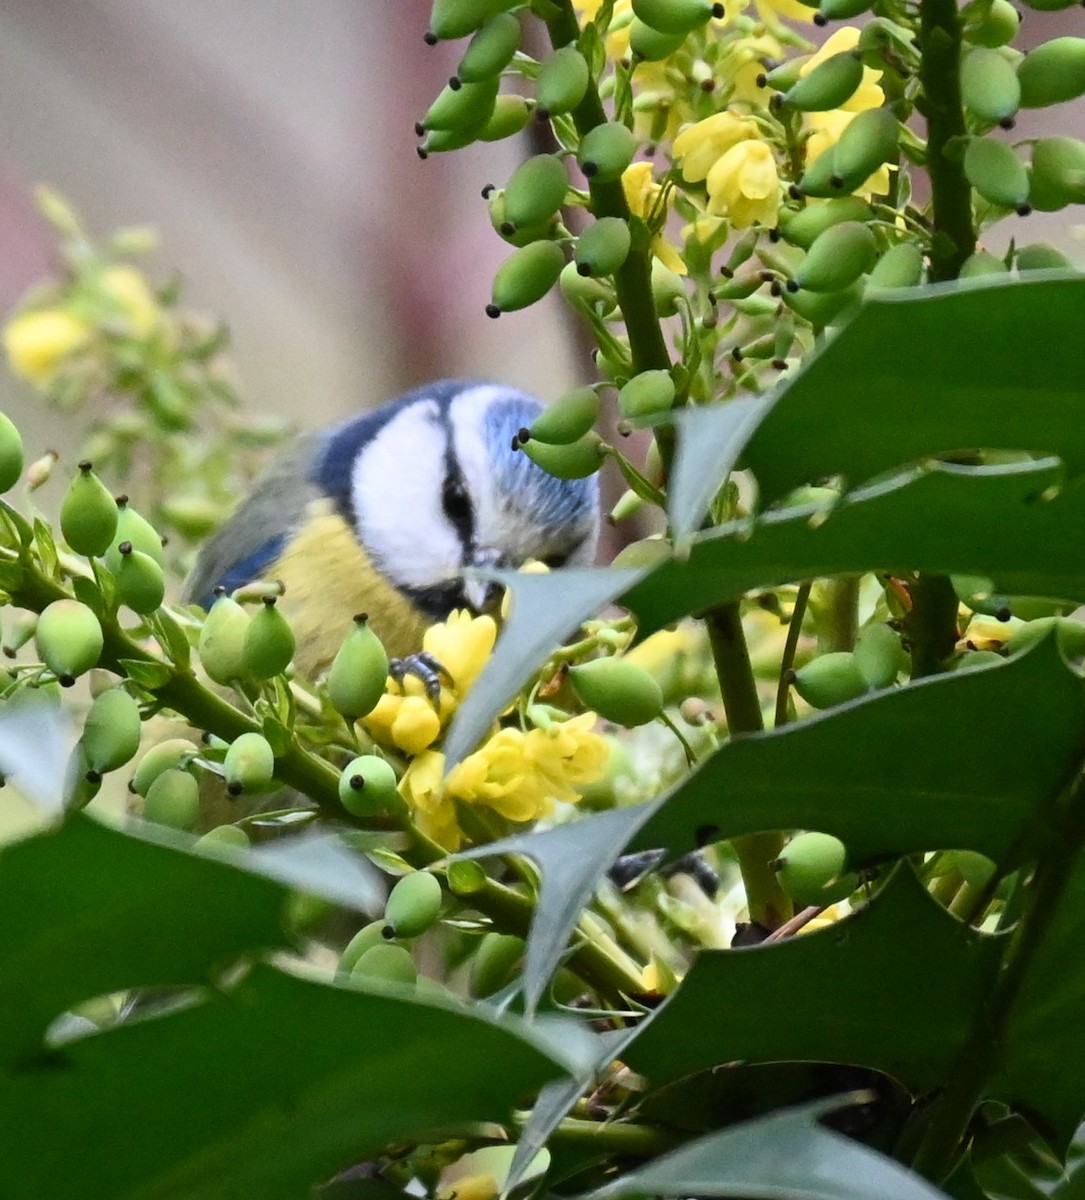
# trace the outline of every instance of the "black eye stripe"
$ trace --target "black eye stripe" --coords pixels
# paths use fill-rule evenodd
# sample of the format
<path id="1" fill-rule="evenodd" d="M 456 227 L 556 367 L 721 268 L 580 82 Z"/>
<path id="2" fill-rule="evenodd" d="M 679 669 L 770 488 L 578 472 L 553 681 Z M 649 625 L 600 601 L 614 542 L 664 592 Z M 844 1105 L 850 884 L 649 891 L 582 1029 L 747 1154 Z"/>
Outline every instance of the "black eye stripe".
<path id="1" fill-rule="evenodd" d="M 461 473 L 454 464 L 448 462 L 442 490 L 441 501 L 444 513 L 455 529 L 465 547 L 472 545 L 474 534 L 474 515 L 470 497 Z"/>

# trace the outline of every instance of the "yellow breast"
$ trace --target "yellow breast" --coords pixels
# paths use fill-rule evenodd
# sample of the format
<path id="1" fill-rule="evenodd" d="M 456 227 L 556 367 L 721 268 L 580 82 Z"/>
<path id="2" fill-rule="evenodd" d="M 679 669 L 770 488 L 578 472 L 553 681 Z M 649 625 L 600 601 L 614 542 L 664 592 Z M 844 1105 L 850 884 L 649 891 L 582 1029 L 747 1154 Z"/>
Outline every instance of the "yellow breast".
<path id="1" fill-rule="evenodd" d="M 390 656 L 402 657 L 418 651 L 429 619 L 373 566 L 351 528 L 329 501 L 321 500 L 312 504 L 307 520 L 266 575 L 281 580 L 286 590 L 279 606 L 292 625 L 298 643 L 294 661 L 299 671 L 313 679 L 326 669 L 349 631 L 355 614 L 368 612 L 371 626 L 382 640 Z"/>

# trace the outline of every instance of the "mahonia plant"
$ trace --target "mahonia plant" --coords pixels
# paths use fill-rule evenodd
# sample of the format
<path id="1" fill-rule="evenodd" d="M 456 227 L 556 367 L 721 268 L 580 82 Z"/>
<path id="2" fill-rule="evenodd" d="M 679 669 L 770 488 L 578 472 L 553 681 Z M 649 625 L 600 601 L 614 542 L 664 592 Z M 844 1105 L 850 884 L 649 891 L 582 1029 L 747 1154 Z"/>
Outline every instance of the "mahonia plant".
<path id="1" fill-rule="evenodd" d="M 1024 53 L 1014 47 L 1027 21 L 1005 0 L 824 0 L 817 8 L 791 0 L 434 0 L 426 42 L 458 42 L 455 75 L 415 126 L 422 157 L 510 137 L 539 122 L 553 144 L 483 191 L 494 231 L 511 246 L 484 310 L 506 327 L 555 288 L 591 331 L 595 379 L 555 399 L 515 446 L 558 478 L 585 477 L 612 463 L 627 485 L 609 519 L 660 514 L 665 532 L 630 544 L 606 571 L 550 573 L 534 564 L 511 580 L 500 618 L 458 611 L 424 635 L 435 679 L 400 673 L 361 614 L 322 678 L 302 679 L 274 580 L 219 594 L 207 613 L 171 605 L 163 532 L 199 533 L 175 493 L 221 505 L 242 483 L 229 466 L 244 435 L 217 358 L 223 340 L 116 257 L 134 248 L 131 233 L 97 251 L 65 205 L 46 194 L 67 272 L 8 321 L 4 340 L 14 372 L 66 408 L 96 404 L 86 459 L 65 473 L 45 458 L 25 469 L 19 431 L 0 420 L 0 492 L 67 474 L 58 538 L 43 519 L 0 500 L 6 706 L 13 712 L 90 679 L 65 793 L 69 830 L 83 807 L 105 812 L 103 780 L 128 778 L 128 811 L 177 834 L 174 845 L 255 872 L 249 847 L 320 825 L 395 878 L 379 918 L 360 925 L 326 900 L 291 897 L 292 965 L 390 1023 L 468 1015 L 476 1031 L 418 1079 L 418 1104 L 397 1109 L 402 1083 L 368 1026 L 366 1064 L 395 1096 L 368 1107 L 335 1075 L 314 1110 L 321 1137 L 286 1139 L 309 1174 L 253 1181 L 250 1151 L 218 1183 L 291 1196 L 364 1159 L 325 1194 L 359 1183 L 447 1200 L 533 1190 L 596 1195 L 1031 1195 L 1076 1168 L 1075 1131 L 1084 1116 L 1081 950 L 1085 625 L 1075 535 L 1085 524 L 1072 480 L 1085 453 L 1062 399 L 1080 383 L 1076 364 L 1033 362 L 1036 326 L 1083 303 L 1082 281 L 1054 248 L 1016 240 L 998 257 L 981 240 L 993 224 L 1085 202 L 1085 143 L 1062 136 L 1012 142 L 1015 115 L 1085 95 L 1085 38 L 1059 37 Z M 566 1076 L 529 1108 L 544 1078 L 480 1048 L 488 1022 Z M 973 384 L 953 338 L 998 326 L 997 367 Z M 589 1040 L 586 1067 L 534 1026 L 495 1013 L 563 1014 L 565 1041 Z M 116 1005 L 78 1010 L 107 1036 L 126 1016 Z M 527 625 L 553 635 L 543 662 L 520 650 Z M 482 1112 L 476 1067 L 510 1088 Z M 259 1015 L 268 978 L 257 973 L 246 1002 Z M 306 1109 L 285 1083 L 282 1110 Z M 629 615 L 596 615 L 615 600 Z"/>

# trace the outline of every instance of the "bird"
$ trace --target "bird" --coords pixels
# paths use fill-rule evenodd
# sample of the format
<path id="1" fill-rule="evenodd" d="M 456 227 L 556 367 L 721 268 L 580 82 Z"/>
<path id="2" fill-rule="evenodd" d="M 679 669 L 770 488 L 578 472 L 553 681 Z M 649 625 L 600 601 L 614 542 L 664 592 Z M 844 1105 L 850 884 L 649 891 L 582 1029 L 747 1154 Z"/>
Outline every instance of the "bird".
<path id="1" fill-rule="evenodd" d="M 599 498 L 596 478 L 561 480 L 547 473 L 514 446 L 519 434 L 543 411 L 540 400 L 514 387 L 478 380 L 443 380 L 424 385 L 328 429 L 299 436 L 257 480 L 251 493 L 202 548 L 184 586 L 183 601 L 209 608 L 220 588 L 230 592 L 259 580 L 277 580 L 282 586 L 280 606 L 296 637 L 295 668 L 314 680 L 329 666 L 358 614 L 364 613 L 394 660 L 418 658 L 425 630 L 459 608 L 478 613 L 491 610 L 501 593 L 491 581 L 463 574 L 471 569 L 516 568 L 533 559 L 551 567 L 592 565 L 599 528 Z"/>

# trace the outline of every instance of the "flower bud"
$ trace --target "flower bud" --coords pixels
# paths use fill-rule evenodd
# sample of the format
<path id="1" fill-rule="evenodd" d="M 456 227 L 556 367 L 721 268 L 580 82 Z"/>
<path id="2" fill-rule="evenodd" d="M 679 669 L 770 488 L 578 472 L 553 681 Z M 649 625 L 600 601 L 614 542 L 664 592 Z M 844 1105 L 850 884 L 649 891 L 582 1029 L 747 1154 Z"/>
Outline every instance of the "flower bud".
<path id="1" fill-rule="evenodd" d="M 412 986 L 417 982 L 417 974 L 411 955 L 404 947 L 390 944 L 377 944 L 366 950 L 358 959 L 351 971 L 351 978 L 362 983 L 376 982 Z"/>
<path id="2" fill-rule="evenodd" d="M 245 633 L 242 656 L 245 673 L 255 679 L 262 680 L 271 678 L 284 672 L 292 659 L 295 649 L 295 638 L 289 623 L 276 606 L 276 597 L 270 596 L 264 598 L 261 609 L 251 618 Z"/>
<path id="3" fill-rule="evenodd" d="M 549 116 L 563 114 L 577 107 L 586 93 L 590 80 L 590 71 L 586 60 L 574 44 L 557 50 L 541 64 L 536 82 L 536 97 L 539 114 Z"/>
<path id="4" fill-rule="evenodd" d="M 1085 37 L 1059 37 L 1045 43 L 1028 52 L 1018 67 L 1017 73 L 1021 88 L 1021 106 L 1028 108 L 1045 107 L 1074 99 L 1085 93 Z"/>
<path id="5" fill-rule="evenodd" d="M 456 75 L 464 84 L 480 82 L 499 75 L 512 59 L 520 44 L 522 33 L 520 20 L 510 12 L 500 12 L 489 18 L 478 30 L 472 38 L 457 68 Z"/>
<path id="6" fill-rule="evenodd" d="M 558 479 L 584 478 L 599 470 L 605 457 L 605 445 L 597 433 L 592 431 L 579 439 L 568 444 L 550 445 L 533 439 L 521 444 L 519 448 L 537 465 Z"/>
<path id="7" fill-rule="evenodd" d="M 218 684 L 227 685 L 245 677 L 244 648 L 250 617 L 246 610 L 224 592 L 215 599 L 205 619 L 199 635 L 198 650 L 200 660 L 209 677 Z"/>
<path id="8" fill-rule="evenodd" d="M 799 833 L 789 842 L 773 865 L 781 885 L 796 905 L 802 907 L 813 906 L 824 907 L 846 898 L 858 885 L 858 876 L 845 872 L 847 852 L 843 843 L 830 835 L 818 832 Z"/>
<path id="9" fill-rule="evenodd" d="M 442 888 L 436 876 L 427 871 L 416 871 L 399 879 L 392 889 L 387 901 L 384 914 L 386 923 L 385 937 L 412 938 L 420 935 L 430 928 L 438 918 L 442 901 Z"/>
<path id="10" fill-rule="evenodd" d="M 131 760 L 138 751 L 142 732 L 141 718 L 138 702 L 122 687 L 111 687 L 95 697 L 85 721 L 82 739 L 85 754 L 91 770 L 99 774 L 115 770 Z"/>
<path id="11" fill-rule="evenodd" d="M 814 708 L 825 709 L 847 702 L 865 694 L 869 687 L 859 669 L 854 653 L 844 651 L 823 654 L 815 658 L 793 673 L 793 684 L 798 695 Z"/>
<path id="12" fill-rule="evenodd" d="M 180 830 L 190 830 L 196 823 L 200 815 L 199 786 L 194 776 L 184 769 L 170 768 L 161 773 L 149 787 L 143 806 L 143 816 L 145 820 Z"/>
<path id="13" fill-rule="evenodd" d="M 1029 190 L 1029 177 L 1024 165 L 1011 146 L 992 138 L 971 137 L 965 151 L 963 164 L 965 176 L 978 193 L 992 204 L 1017 209 L 1027 205 Z"/>
<path id="14" fill-rule="evenodd" d="M 552 445 L 566 445 L 583 437 L 594 427 L 600 412 L 600 398 L 594 387 L 586 386 L 572 389 L 547 406 L 529 428 L 530 439 Z"/>
<path id="15" fill-rule="evenodd" d="M 365 716 L 374 708 L 384 691 L 389 668 L 388 656 L 381 641 L 369 626 L 366 613 L 354 617 L 354 624 L 332 662 L 327 679 L 328 694 L 334 708 L 350 722 Z"/>
<path id="16" fill-rule="evenodd" d="M 1021 87 L 1014 66 L 995 49 L 978 47 L 966 52 L 961 61 L 960 79 L 962 100 L 966 108 L 982 122 L 997 125 L 1011 120 L 1019 110 L 1021 99 Z"/>
<path id="17" fill-rule="evenodd" d="M 146 797 L 152 784 L 164 771 L 181 766 L 197 756 L 199 752 L 195 744 L 187 738 L 175 738 L 166 740 L 150 747 L 142 757 L 129 785 L 130 792 Z"/>
<path id="18" fill-rule="evenodd" d="M 500 265 L 495 275 L 492 287 L 491 304 L 486 307 L 488 315 L 495 317 L 504 312 L 516 311 L 536 303 L 552 288 L 565 264 L 562 248 L 552 241 L 536 241 L 517 250 Z"/>
<path id="19" fill-rule="evenodd" d="M 706 0 L 633 0 L 633 10 L 636 17 L 652 28 L 662 33 L 688 33 L 705 24 L 712 17 L 722 18 L 724 14 L 724 5 Z"/>
<path id="20" fill-rule="evenodd" d="M 663 710 L 663 698 L 659 683 L 647 670 L 625 659 L 611 657 L 597 659 L 570 667 L 569 678 L 577 695 L 585 705 L 606 719 L 630 727 L 645 724 L 657 718 Z"/>
<path id="21" fill-rule="evenodd" d="M 873 265 L 877 252 L 877 242 L 869 226 L 856 221 L 845 221 L 831 226 L 816 238 L 795 273 L 795 281 L 803 289 L 814 292 L 838 292 L 852 284 Z"/>
<path id="22" fill-rule="evenodd" d="M 227 750 L 223 764 L 228 793 L 232 796 L 270 791 L 273 781 L 275 762 L 274 751 L 266 738 L 258 732 L 247 732 L 240 735 L 232 742 Z"/>
<path id="23" fill-rule="evenodd" d="M 151 556 L 133 548 L 130 542 L 124 541 L 118 547 L 118 563 L 114 573 L 119 599 L 134 612 L 145 615 L 155 612 L 162 604 L 165 592 L 165 578 L 162 568 Z"/>
<path id="24" fill-rule="evenodd" d="M 22 439 L 18 429 L 6 414 L 0 413 L 0 492 L 6 492 L 18 483 L 23 471 L 24 459 Z"/>
<path id="25" fill-rule="evenodd" d="M 591 180 L 601 183 L 612 182 L 620 178 L 631 163 L 637 147 L 637 140 L 631 129 L 621 122 L 611 121 L 594 127 L 585 134 L 578 149 L 578 161 L 585 176 Z"/>
<path id="26" fill-rule="evenodd" d="M 535 225 L 547 220 L 555 214 L 564 202 L 569 184 L 565 165 L 556 155 L 540 154 L 527 159 L 512 174 L 505 189 L 504 208 L 506 219 L 518 228 Z"/>
<path id="27" fill-rule="evenodd" d="M 632 419 L 653 416 L 670 410 L 674 403 L 676 391 L 671 373 L 662 369 L 652 369 L 638 373 L 621 388 L 618 395 L 618 412 L 623 418 Z"/>
<path id="28" fill-rule="evenodd" d="M 68 686 L 78 677 L 96 665 L 100 657 L 104 643 L 102 628 L 95 613 L 81 602 L 71 599 L 61 599 L 51 603 L 41 612 L 36 626 L 35 639 L 37 650 L 42 660 L 64 686 Z"/>
<path id="29" fill-rule="evenodd" d="M 360 818 L 370 818 L 401 809 L 404 803 L 397 789 L 397 778 L 394 770 L 388 762 L 376 755 L 362 755 L 351 761 L 343 770 L 340 777 L 338 790 L 341 803 L 348 812 Z"/>
<path id="30" fill-rule="evenodd" d="M 611 275 L 623 265 L 631 247 L 631 235 L 628 223 L 619 217 L 603 217 L 596 220 L 583 231 L 578 239 L 574 254 L 574 259 L 581 274 L 593 277 Z"/>
<path id="31" fill-rule="evenodd" d="M 860 56 L 853 49 L 832 55 L 817 65 L 784 93 L 784 102 L 790 107 L 800 111 L 823 112 L 839 108 L 847 102 L 862 83 L 864 68 Z"/>
<path id="32" fill-rule="evenodd" d="M 118 526 L 118 510 L 116 501 L 94 473 L 90 462 L 85 460 L 79 464 L 79 472 L 72 481 L 61 507 L 60 518 L 61 531 L 69 547 L 76 553 L 90 557 L 103 555 L 110 547 Z"/>

